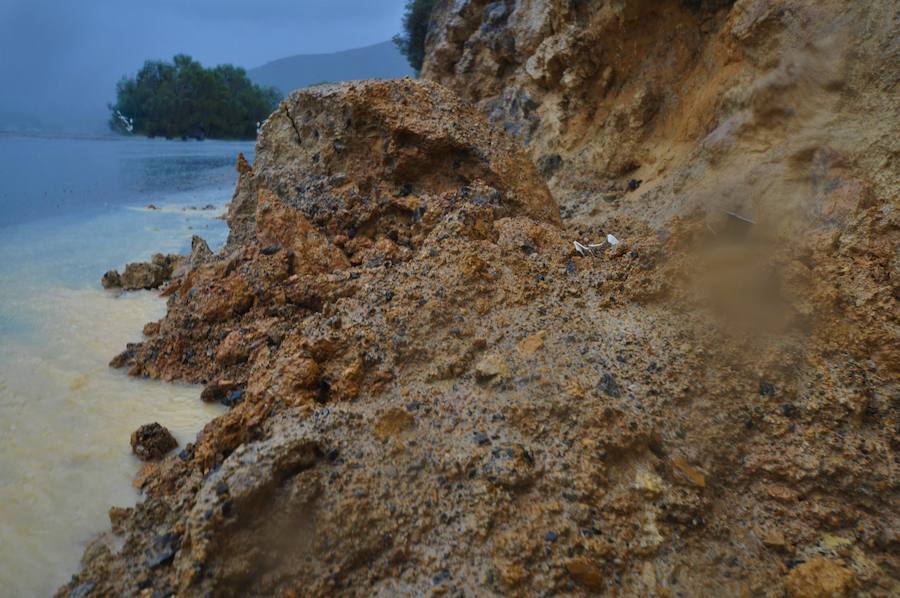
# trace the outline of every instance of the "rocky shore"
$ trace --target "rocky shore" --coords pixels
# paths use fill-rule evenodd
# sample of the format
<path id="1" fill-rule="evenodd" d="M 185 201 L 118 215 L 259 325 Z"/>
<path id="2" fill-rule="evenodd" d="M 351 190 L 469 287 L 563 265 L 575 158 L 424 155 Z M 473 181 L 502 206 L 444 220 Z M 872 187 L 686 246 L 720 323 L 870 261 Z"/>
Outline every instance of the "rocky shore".
<path id="1" fill-rule="evenodd" d="M 372 595 L 891 596 L 900 592 L 900 441 L 900 229 L 896 87 L 900 60 L 893 3 L 744 1 L 494 2 L 439 2 L 422 80 L 347 83 L 298 90 L 263 125 L 253 166 L 240 158 L 227 247 L 214 255 L 199 238 L 165 277 L 168 314 L 112 362 L 135 376 L 203 384 L 202 398 L 230 406 L 179 453 L 145 465 L 137 482 L 145 497 L 134 509 L 111 509 L 112 530 L 90 543 L 81 568 L 59 596 L 368 596 Z"/>

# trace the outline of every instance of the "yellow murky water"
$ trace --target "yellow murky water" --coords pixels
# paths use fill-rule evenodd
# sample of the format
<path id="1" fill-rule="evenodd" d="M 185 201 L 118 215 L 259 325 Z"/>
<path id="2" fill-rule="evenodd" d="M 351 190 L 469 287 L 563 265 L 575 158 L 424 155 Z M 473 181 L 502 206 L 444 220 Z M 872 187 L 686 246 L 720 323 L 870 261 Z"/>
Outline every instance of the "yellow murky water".
<path id="1" fill-rule="evenodd" d="M 95 532 L 108 528 L 107 511 L 111 505 L 129 506 L 138 498 L 130 483 L 140 463 L 130 453 L 129 434 L 141 424 L 157 421 L 168 427 L 183 446 L 220 410 L 201 403 L 198 388 L 131 379 L 107 366 L 108 361 L 130 341 L 138 340 L 143 323 L 160 318 L 166 306 L 155 294 L 146 292 L 116 296 L 100 289 L 50 288 L 38 294 L 24 293 L 20 305 L 4 306 L 39 323 L 36 334 L 3 337 L 0 360 L 0 596 L 49 595 L 76 570 L 82 548 Z"/>
<path id="2" fill-rule="evenodd" d="M 139 497 L 130 484 L 141 464 L 130 452 L 130 433 L 140 425 L 156 421 L 171 429 L 182 446 L 223 409 L 202 404 L 198 388 L 137 380 L 109 368 L 107 363 L 129 343 L 140 340 L 143 325 L 164 315 L 165 302 L 150 291 L 117 296 L 100 288 L 99 279 L 105 270 L 150 257 L 155 252 L 189 252 L 192 234 L 201 234 L 215 249 L 223 244 L 228 229 L 219 218 L 237 177 L 233 165 L 239 151 L 252 156 L 252 144 L 221 142 L 187 143 L 125 138 L 75 139 L 0 135 L 0 332 L 0 598 L 49 596 L 76 571 L 84 546 L 96 534 L 109 529 L 108 507 L 133 505 Z M 143 209 L 152 202 L 158 209 Z"/>

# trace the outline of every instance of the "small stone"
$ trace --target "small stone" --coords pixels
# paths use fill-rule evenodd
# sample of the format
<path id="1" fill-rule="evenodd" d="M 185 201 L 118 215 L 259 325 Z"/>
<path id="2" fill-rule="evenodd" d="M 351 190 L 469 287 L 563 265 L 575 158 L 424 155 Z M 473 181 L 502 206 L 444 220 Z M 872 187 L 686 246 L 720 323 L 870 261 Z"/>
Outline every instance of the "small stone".
<path id="1" fill-rule="evenodd" d="M 439 585 L 445 582 L 450 580 L 451 576 L 450 572 L 447 570 L 442 570 L 435 575 L 432 580 L 434 585 Z"/>
<path id="2" fill-rule="evenodd" d="M 772 383 L 766 382 L 761 382 L 759 386 L 759 395 L 764 396 L 771 397 L 775 395 L 776 391 L 775 387 Z"/>
<path id="3" fill-rule="evenodd" d="M 557 541 L 558 537 L 557 533 L 553 531 L 549 531 L 544 535 L 544 540 L 551 543 L 555 543 Z"/>
<path id="4" fill-rule="evenodd" d="M 524 356 L 529 356 L 533 355 L 544 347 L 544 339 L 546 335 L 546 331 L 541 331 L 541 332 L 527 337 L 521 340 L 517 345 L 517 349 L 520 354 Z"/>
<path id="5" fill-rule="evenodd" d="M 611 374 L 605 373 L 598 384 L 599 389 L 612 398 L 619 398 L 621 395 L 621 391 L 617 383 Z"/>
<path id="6" fill-rule="evenodd" d="M 475 374 L 477 379 L 482 382 L 494 380 L 499 382 L 509 377 L 510 373 L 509 369 L 503 357 L 497 354 L 489 354 L 482 358 L 475 367 Z"/>
<path id="7" fill-rule="evenodd" d="M 96 583 L 92 581 L 87 581 L 73 588 L 68 594 L 68 598 L 85 598 L 90 595 L 96 586 Z"/>
<path id="8" fill-rule="evenodd" d="M 779 530 L 771 530 L 762 535 L 762 541 L 764 545 L 770 548 L 781 549 L 785 548 L 787 544 L 784 534 Z"/>
<path id="9" fill-rule="evenodd" d="M 113 533 L 117 535 L 123 534 L 125 530 L 125 523 L 133 511 L 133 509 L 113 506 L 108 510 L 108 515 Z"/>
<path id="10" fill-rule="evenodd" d="M 115 270 L 111 270 L 106 272 L 101 279 L 101 283 L 104 289 L 120 288 L 122 285 L 120 274 Z"/>
<path id="11" fill-rule="evenodd" d="M 230 391 L 224 398 L 220 399 L 220 403 L 227 407 L 232 407 L 240 403 L 243 399 L 243 391 L 239 389 Z"/>
<path id="12" fill-rule="evenodd" d="M 132 450 L 136 456 L 142 460 L 147 461 L 157 460 L 163 457 L 169 452 L 179 445 L 168 429 L 157 423 L 143 425 L 131 435 L 131 442 Z"/>
<path id="13" fill-rule="evenodd" d="M 216 351 L 215 358 L 217 363 L 225 367 L 246 361 L 250 351 L 250 348 L 245 341 L 244 337 L 239 331 L 235 330 L 228 334 L 220 344 Z"/>
<path id="14" fill-rule="evenodd" d="M 823 557 L 817 557 L 792 569 L 787 578 L 786 583 L 787 594 L 791 598 L 842 598 L 849 595 L 854 585 L 854 573 L 842 565 L 836 562 Z"/>
<path id="15" fill-rule="evenodd" d="M 704 488 L 706 484 L 705 477 L 702 473 L 693 467 L 684 459 L 680 457 L 673 457 L 672 462 L 673 466 L 679 470 L 689 480 L 695 485 L 701 488 Z"/>
<path id="16" fill-rule="evenodd" d="M 415 422 L 414 417 L 402 409 L 393 408 L 388 410 L 385 414 L 381 416 L 375 426 L 374 431 L 375 436 L 383 442 L 393 437 L 398 436 L 413 426 Z"/>
<path id="17" fill-rule="evenodd" d="M 651 496 L 658 496 L 662 491 L 662 479 L 654 472 L 643 468 L 639 468 L 636 473 L 635 478 L 635 487 L 639 490 Z"/>
<path id="18" fill-rule="evenodd" d="M 284 359 L 281 366 L 281 378 L 286 389 L 294 390 L 305 389 L 314 389 L 320 386 L 320 369 L 316 361 L 307 357 L 292 358 Z"/>
<path id="19" fill-rule="evenodd" d="M 236 165 L 236 169 L 240 175 L 252 173 L 252 167 L 242 152 L 238 154 Z"/>
<path id="20" fill-rule="evenodd" d="M 236 382 L 225 380 L 218 380 L 209 383 L 202 391 L 200 397 L 205 402 L 220 402 L 227 398 L 238 386 Z"/>
<path id="21" fill-rule="evenodd" d="M 565 566 L 567 570 L 576 583 L 590 590 L 597 591 L 604 590 L 605 578 L 601 569 L 585 557 L 576 557 L 568 561 Z"/>
<path id="22" fill-rule="evenodd" d="M 145 550 L 145 564 L 152 569 L 154 569 L 172 562 L 177 551 L 179 542 L 178 536 L 172 533 L 168 533 L 161 536 L 157 537 L 152 546 Z"/>
<path id="23" fill-rule="evenodd" d="M 536 474 L 534 466 L 534 458 L 530 451 L 519 445 L 502 445 L 493 448 L 483 470 L 484 475 L 493 483 L 508 489 L 516 489 L 529 486 L 533 481 Z"/>
<path id="24" fill-rule="evenodd" d="M 277 244 L 272 244 L 263 248 L 260 252 L 264 255 L 269 256 L 273 255 L 277 253 L 281 250 L 281 246 Z"/>
<path id="25" fill-rule="evenodd" d="M 477 431 L 473 433 L 473 437 L 475 441 L 479 446 L 483 446 L 491 444 L 491 440 L 489 436 L 483 432 Z"/>

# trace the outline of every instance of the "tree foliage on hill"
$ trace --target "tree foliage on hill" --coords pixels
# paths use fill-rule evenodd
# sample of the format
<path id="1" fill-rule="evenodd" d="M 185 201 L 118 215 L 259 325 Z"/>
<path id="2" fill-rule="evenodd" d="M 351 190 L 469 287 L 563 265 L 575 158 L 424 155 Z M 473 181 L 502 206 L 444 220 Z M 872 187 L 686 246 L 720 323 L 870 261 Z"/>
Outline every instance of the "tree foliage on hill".
<path id="1" fill-rule="evenodd" d="M 147 61 L 134 78 L 123 78 L 117 85 L 117 102 L 109 107 L 111 111 L 110 127 L 117 132 L 125 128 L 119 114 L 133 122 L 133 132 L 150 136 L 232 139 L 248 139 L 256 137 L 256 124 L 269 116 L 280 100 L 280 93 L 273 88 L 261 88 L 249 80 L 244 69 L 227 64 L 207 69 L 187 55 L 176 55 L 171 63 L 163 61 Z"/>
<path id="2" fill-rule="evenodd" d="M 417 73 L 421 71 L 424 62 L 426 41 L 432 12 L 438 0 L 407 0 L 403 24 L 403 33 L 394 37 L 393 41 L 406 57 L 412 67 Z"/>

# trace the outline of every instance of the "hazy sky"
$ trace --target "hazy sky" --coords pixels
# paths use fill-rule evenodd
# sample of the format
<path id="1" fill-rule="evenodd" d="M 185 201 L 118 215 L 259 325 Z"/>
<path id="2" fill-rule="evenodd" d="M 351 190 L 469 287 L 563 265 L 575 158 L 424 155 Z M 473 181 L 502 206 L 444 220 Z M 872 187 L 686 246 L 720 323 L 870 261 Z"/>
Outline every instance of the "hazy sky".
<path id="1" fill-rule="evenodd" d="M 135 73 L 146 58 L 170 59 L 176 53 L 188 53 L 206 65 L 231 63 L 250 68 L 287 56 L 304 53 L 324 53 L 383 42 L 399 31 L 405 0 L 0 0 L 0 127 L 12 118 L 37 114 L 46 125 L 76 130 L 101 129 L 106 116 L 105 105 L 114 99 L 114 85 L 122 75 Z"/>

